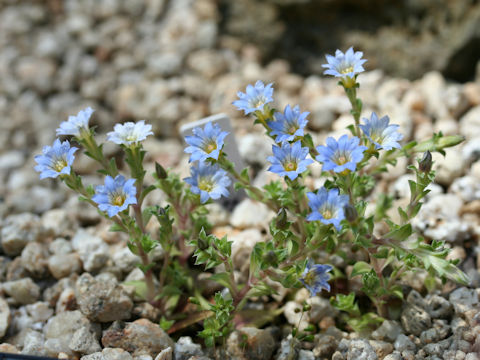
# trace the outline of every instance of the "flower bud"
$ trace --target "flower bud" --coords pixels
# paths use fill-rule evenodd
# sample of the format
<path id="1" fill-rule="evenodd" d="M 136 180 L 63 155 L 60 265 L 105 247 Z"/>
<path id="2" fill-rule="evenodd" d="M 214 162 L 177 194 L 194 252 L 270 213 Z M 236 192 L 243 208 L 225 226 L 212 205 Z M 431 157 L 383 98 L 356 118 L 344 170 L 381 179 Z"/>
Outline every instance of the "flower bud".
<path id="1" fill-rule="evenodd" d="M 270 250 L 264 255 L 263 259 L 265 263 L 270 265 L 272 266 L 276 266 L 277 264 L 277 257 L 274 251 Z"/>
<path id="2" fill-rule="evenodd" d="M 166 171 L 163 166 L 156 162 L 155 163 L 155 168 L 157 177 L 161 180 L 166 179 L 168 175 Z"/>
<path id="3" fill-rule="evenodd" d="M 427 150 L 423 155 L 422 159 L 419 162 L 419 170 L 425 173 L 427 173 L 431 171 L 432 165 L 432 156 L 430 152 L 430 151 Z"/>
<path id="4" fill-rule="evenodd" d="M 198 248 L 201 250 L 206 250 L 209 246 L 209 241 L 201 237 L 198 240 L 197 245 L 198 243 Z"/>
<path id="5" fill-rule="evenodd" d="M 358 215 L 356 208 L 352 205 L 351 204 L 347 204 L 344 208 L 344 210 L 345 218 L 351 223 L 355 221 L 357 219 Z"/>
<path id="6" fill-rule="evenodd" d="M 277 217 L 275 225 L 278 229 L 285 230 L 288 226 L 287 214 L 285 208 L 281 208 L 277 214 Z"/>

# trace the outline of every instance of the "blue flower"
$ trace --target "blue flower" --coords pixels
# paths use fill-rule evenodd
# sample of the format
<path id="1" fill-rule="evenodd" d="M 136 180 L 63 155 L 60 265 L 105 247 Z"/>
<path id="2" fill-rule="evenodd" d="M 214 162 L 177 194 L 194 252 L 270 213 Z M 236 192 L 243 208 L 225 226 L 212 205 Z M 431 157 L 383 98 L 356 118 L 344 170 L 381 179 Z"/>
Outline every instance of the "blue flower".
<path id="1" fill-rule="evenodd" d="M 225 170 L 220 169 L 218 165 L 211 165 L 205 162 L 200 162 L 190 168 L 191 177 L 185 178 L 184 181 L 192 186 L 190 189 L 193 193 L 201 195 L 200 196 L 201 203 L 205 203 L 209 198 L 214 199 L 218 199 L 222 196 L 229 197 L 229 192 L 227 188 L 232 183 Z"/>
<path id="2" fill-rule="evenodd" d="M 238 92 L 237 95 L 240 98 L 232 103 L 240 110 L 244 110 L 245 115 L 257 111 L 263 111 L 265 104 L 269 103 L 273 101 L 273 89 L 272 87 L 273 83 L 269 83 L 266 87 L 262 81 L 258 80 L 255 84 L 255 87 L 249 84 L 246 89 L 246 93 Z"/>
<path id="3" fill-rule="evenodd" d="M 389 117 L 385 116 L 379 119 L 376 113 L 372 112 L 370 120 L 363 118 L 365 124 L 359 125 L 363 132 L 371 142 L 375 145 L 375 149 L 381 149 L 390 150 L 393 148 L 401 148 L 401 146 L 398 142 L 403 138 L 403 135 L 397 131 L 400 126 L 395 124 L 389 125 Z"/>
<path id="4" fill-rule="evenodd" d="M 365 71 L 362 65 L 368 60 L 364 59 L 361 59 L 363 55 L 363 52 L 354 52 L 352 47 L 350 47 L 345 54 L 341 50 L 336 50 L 335 56 L 326 55 L 326 57 L 328 64 L 323 64 L 322 67 L 326 68 L 323 74 L 331 75 L 337 77 L 346 78 L 344 77 L 354 78 L 356 74 L 360 73 Z"/>
<path id="5" fill-rule="evenodd" d="M 304 129 L 308 122 L 306 118 L 309 114 L 309 112 L 305 112 L 301 113 L 298 105 L 292 109 L 288 104 L 285 109 L 283 114 L 279 112 L 275 112 L 274 117 L 275 121 L 268 122 L 268 124 L 273 131 L 269 132 L 271 136 L 277 136 L 275 140 L 278 143 L 293 141 L 296 137 L 300 137 L 304 136 Z"/>
<path id="6" fill-rule="evenodd" d="M 39 164 L 35 166 L 35 170 L 40 173 L 40 179 L 49 178 L 55 178 L 61 175 L 69 175 L 71 172 L 71 167 L 75 158 L 74 153 L 79 149 L 75 147 L 70 147 L 70 143 L 65 140 L 62 144 L 58 138 L 53 142 L 53 146 L 44 146 L 42 151 L 44 155 L 37 155 L 34 159 Z"/>
<path id="7" fill-rule="evenodd" d="M 114 178 L 108 175 L 105 177 L 105 185 L 98 185 L 95 190 L 96 194 L 92 198 L 93 201 L 97 203 L 100 210 L 107 212 L 108 216 L 112 217 L 116 215 L 120 212 L 126 210 L 130 204 L 137 204 L 136 194 L 135 179 L 125 180 L 124 176 L 118 175 Z"/>
<path id="8" fill-rule="evenodd" d="M 330 292 L 330 286 L 328 282 L 330 276 L 329 272 L 334 268 L 329 265 L 314 264 L 312 260 L 309 260 L 300 279 L 300 280 L 304 285 L 310 292 L 311 296 L 315 296 L 317 293 L 321 292 L 322 288 Z"/>
<path id="9" fill-rule="evenodd" d="M 204 129 L 197 127 L 193 129 L 193 136 L 186 136 L 185 141 L 189 146 L 184 151 L 191 154 L 189 161 L 190 162 L 198 160 L 203 161 L 209 158 L 217 160 L 224 145 L 224 140 L 228 133 L 221 130 L 220 126 L 217 124 L 213 124 L 210 122 L 206 124 Z"/>
<path id="10" fill-rule="evenodd" d="M 114 127 L 114 131 L 107 133 L 107 140 L 108 140 L 120 145 L 130 146 L 146 139 L 146 136 L 153 135 L 152 128 L 152 124 L 145 125 L 145 121 L 143 120 L 136 123 L 129 122 L 122 124 L 116 124 Z"/>
<path id="11" fill-rule="evenodd" d="M 333 137 L 328 137 L 326 141 L 327 145 L 325 146 L 317 146 L 318 155 L 316 156 L 316 160 L 323 163 L 323 170 L 327 171 L 332 170 L 337 173 L 341 173 L 348 170 L 353 171 L 356 169 L 356 164 L 363 159 L 363 153 L 367 148 L 367 147 L 359 145 L 359 138 L 355 137 L 349 139 L 347 135 L 342 135 L 337 142 Z"/>
<path id="12" fill-rule="evenodd" d="M 272 145 L 272 149 L 274 156 L 270 156 L 267 160 L 272 163 L 272 166 L 267 170 L 276 173 L 281 176 L 287 176 L 292 180 L 296 179 L 300 174 L 307 170 L 307 166 L 314 162 L 312 159 L 305 159 L 309 152 L 308 147 L 301 147 L 301 142 L 298 141 L 290 145 L 288 142 L 282 144 L 281 147 Z"/>
<path id="13" fill-rule="evenodd" d="M 89 131 L 89 120 L 91 116 L 94 111 L 91 107 L 87 107 L 86 109 L 80 110 L 76 116 L 69 116 L 68 120 L 61 123 L 59 128 L 56 129 L 57 136 L 62 135 L 72 135 L 80 138 L 82 131 Z"/>
<path id="14" fill-rule="evenodd" d="M 344 208 L 349 202 L 349 198 L 348 195 L 339 195 L 338 189 L 334 189 L 328 190 L 322 187 L 316 194 L 311 192 L 307 194 L 309 205 L 313 212 L 307 216 L 307 221 L 314 221 L 318 220 L 327 225 L 332 223 L 338 231 L 341 230 L 340 222 L 345 219 Z"/>

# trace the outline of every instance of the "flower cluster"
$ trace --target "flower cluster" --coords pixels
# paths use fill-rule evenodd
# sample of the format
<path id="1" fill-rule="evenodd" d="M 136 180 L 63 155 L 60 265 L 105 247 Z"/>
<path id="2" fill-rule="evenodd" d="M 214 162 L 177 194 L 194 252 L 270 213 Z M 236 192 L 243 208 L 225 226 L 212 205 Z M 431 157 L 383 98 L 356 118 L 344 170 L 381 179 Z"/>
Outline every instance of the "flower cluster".
<path id="1" fill-rule="evenodd" d="M 104 175 L 104 184 L 84 186 L 81 177 L 73 170 L 77 148 L 58 138 L 35 157 L 40 178 L 58 178 L 113 222 L 112 230 L 127 233 L 129 250 L 139 256 L 145 284 L 141 284 L 139 293 L 163 315 L 162 327 L 176 317 L 177 304 L 190 303 L 202 317 L 204 329 L 199 334 L 208 346 L 213 346 L 234 328 L 234 315 L 243 323 L 241 308 L 250 298 L 273 294 L 272 280 L 287 288 L 305 287 L 313 297 L 325 290 L 337 296 L 332 304 L 357 319 L 347 324 L 357 331 L 371 330 L 373 315 L 362 316 L 353 292 L 349 295 L 337 294 L 336 280 L 340 277 L 362 276 L 362 291 L 384 318 L 391 297 L 402 297 L 401 289 L 395 281 L 404 273 L 419 267 L 464 284 L 469 279 L 448 260 L 442 244 L 436 241 L 427 242 L 419 235 L 412 236 L 411 220 L 418 212 L 434 178 L 431 151 L 441 151 L 462 141 L 457 137 L 445 137 L 441 134 L 421 143 L 412 142 L 402 148 L 400 126 L 390 123 L 389 116 L 378 117 L 374 111 L 369 118 L 362 118 L 362 102 L 357 97 L 358 75 L 364 71 L 362 54 L 350 48 L 344 53 L 337 49 L 335 56 L 328 55 L 325 74 L 337 77 L 351 105 L 352 124 L 348 127 L 351 135 L 327 136 L 325 144 L 317 145 L 307 130 L 309 113 L 289 104 L 277 112 L 273 104 L 273 85 L 258 81 L 241 92 L 233 104 L 246 115 L 251 114 L 274 142 L 267 171 L 280 175 L 262 187 L 256 186 L 263 181 L 252 181 L 250 169 L 239 171 L 229 158 L 225 148 L 229 133 L 213 122 L 194 128 L 193 134 L 185 137 L 185 152 L 189 157 L 190 176 L 182 179 L 155 162 L 154 184 L 149 184 L 143 164 L 146 152 L 141 143 L 153 134 L 151 125 L 142 121 L 117 124 L 107 135 L 107 140 L 120 146 L 126 166 L 118 166 L 120 156 L 107 159 L 103 152 L 103 144 L 96 144 L 94 128 L 88 125 L 94 110 L 88 106 L 61 124 L 56 131 L 57 136 L 70 136 L 100 168 L 98 172 Z M 266 239 L 253 245 L 249 263 L 241 268 L 232 261 L 232 241 L 209 234 L 208 203 L 229 196 L 234 190 L 245 189 L 244 193 L 279 215 L 269 223 Z M 411 194 L 410 201 L 405 208 L 398 208 L 399 224 L 386 215 L 390 205 L 388 199 L 380 201 L 374 188 L 377 177 L 402 156 L 410 157 L 425 152 L 417 167 L 409 166 L 417 178 L 409 182 Z M 192 283 L 192 256 L 196 265 L 215 270 L 207 278 L 227 289 L 214 295 L 200 283 L 192 290 Z M 166 205 L 142 206 L 147 195 L 157 189 L 163 192 Z M 321 263 L 331 254 L 341 257 L 353 271 L 342 275 L 344 268 Z M 151 251 L 159 244 L 162 248 L 162 266 L 154 265 Z M 308 338 L 298 328 L 291 333 L 301 341 Z M 369 203 L 375 200 L 375 213 L 371 214 Z M 313 167 L 309 174 L 309 167 L 316 162 L 321 171 Z M 323 179 L 311 179 L 309 175 L 317 174 Z M 383 229 L 375 229 L 380 220 Z M 128 177 L 119 172 L 130 171 Z M 303 311 L 308 311 L 308 304 L 304 304 Z"/>

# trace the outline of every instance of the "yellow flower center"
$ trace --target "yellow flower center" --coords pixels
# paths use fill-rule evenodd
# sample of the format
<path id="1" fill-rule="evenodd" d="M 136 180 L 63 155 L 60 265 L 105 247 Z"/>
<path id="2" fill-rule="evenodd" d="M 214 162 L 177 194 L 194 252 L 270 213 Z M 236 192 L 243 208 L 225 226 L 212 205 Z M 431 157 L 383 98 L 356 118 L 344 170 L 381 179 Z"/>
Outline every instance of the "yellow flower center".
<path id="1" fill-rule="evenodd" d="M 264 101 L 263 99 L 259 99 L 255 104 L 254 102 L 254 107 L 257 108 L 262 106 L 263 104 L 264 106 Z"/>
<path id="2" fill-rule="evenodd" d="M 316 275 L 314 270 L 313 269 L 309 271 L 308 271 L 306 275 L 304 277 L 304 282 L 309 285 L 313 285 L 315 282 Z"/>
<path id="3" fill-rule="evenodd" d="M 53 167 L 53 168 L 56 172 L 60 172 L 68 165 L 66 159 L 65 159 L 61 158 L 63 159 L 58 159 L 54 162 Z"/>
<path id="4" fill-rule="evenodd" d="M 348 66 L 350 67 L 347 67 L 341 70 L 340 73 L 343 74 L 347 74 L 353 72 L 354 68 L 353 70 L 353 66 Z"/>
<path id="5" fill-rule="evenodd" d="M 122 206 L 124 203 L 126 199 L 126 195 L 124 194 L 116 194 L 112 199 L 112 204 L 116 206 Z"/>
<path id="6" fill-rule="evenodd" d="M 337 157 L 337 159 L 336 163 L 339 165 L 343 165 L 347 163 L 348 162 L 348 158 L 344 155 L 341 155 Z"/>
<path id="7" fill-rule="evenodd" d="M 287 171 L 295 171 L 297 168 L 297 163 L 292 161 L 291 161 L 284 163 L 284 169 Z"/>
<path id="8" fill-rule="evenodd" d="M 211 180 L 212 179 L 205 178 L 201 178 L 198 183 L 198 187 L 199 189 L 207 192 L 211 192 L 213 189 L 214 185 Z"/>
<path id="9" fill-rule="evenodd" d="M 137 137 L 133 134 L 129 134 L 131 135 L 126 136 L 125 140 L 130 142 L 132 141 L 136 141 L 137 139 Z"/>
<path id="10" fill-rule="evenodd" d="M 331 219 L 333 216 L 333 214 L 331 210 L 327 209 L 325 209 L 322 213 L 323 218 L 326 220 Z"/>
<path id="11" fill-rule="evenodd" d="M 215 142 L 214 142 L 207 144 L 207 146 L 205 147 L 205 151 L 206 153 L 210 153 L 217 149 L 217 146 Z"/>
<path id="12" fill-rule="evenodd" d="M 294 133 L 299 129 L 295 126 L 293 125 L 289 128 L 288 132 L 290 135 L 294 135 Z"/>

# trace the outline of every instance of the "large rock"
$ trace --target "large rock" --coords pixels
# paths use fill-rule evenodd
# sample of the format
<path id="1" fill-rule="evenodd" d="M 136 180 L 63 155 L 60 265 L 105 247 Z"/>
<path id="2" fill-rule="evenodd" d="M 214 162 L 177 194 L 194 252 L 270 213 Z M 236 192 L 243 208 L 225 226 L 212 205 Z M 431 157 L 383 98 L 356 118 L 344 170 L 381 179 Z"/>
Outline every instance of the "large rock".
<path id="1" fill-rule="evenodd" d="M 133 322 L 124 324 L 120 322 L 116 322 L 108 329 L 103 333 L 102 340 L 103 347 L 114 347 L 121 348 L 129 352 L 134 356 L 147 355 L 154 357 L 163 350 L 169 347 L 174 348 L 174 342 L 159 326 L 145 319 L 140 319 Z"/>
<path id="2" fill-rule="evenodd" d="M 123 288 L 113 281 L 103 282 L 105 281 L 98 281 L 89 274 L 84 272 L 79 278 L 76 283 L 75 293 L 80 310 L 85 316 L 93 321 L 106 322 L 110 322 L 116 320 L 120 320 L 129 319 L 131 315 L 131 311 L 133 307 L 133 302 Z"/>

